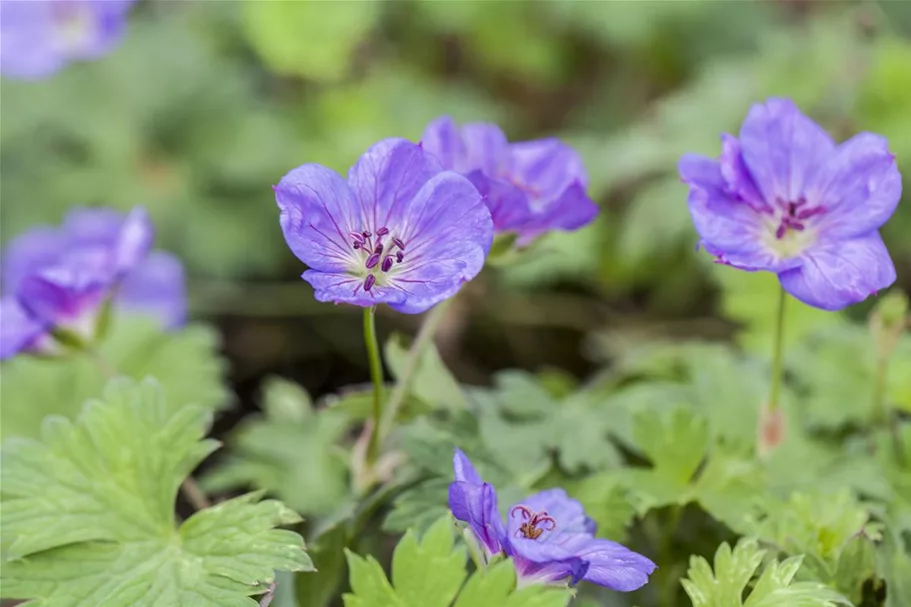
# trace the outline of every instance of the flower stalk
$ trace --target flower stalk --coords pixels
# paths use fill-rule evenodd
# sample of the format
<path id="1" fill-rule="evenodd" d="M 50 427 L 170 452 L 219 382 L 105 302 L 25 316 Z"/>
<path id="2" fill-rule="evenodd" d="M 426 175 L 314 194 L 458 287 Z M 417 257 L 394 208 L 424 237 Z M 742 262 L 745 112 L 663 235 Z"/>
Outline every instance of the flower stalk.
<path id="1" fill-rule="evenodd" d="M 774 412 L 778 410 L 780 406 L 780 393 L 782 381 L 783 369 L 783 352 L 785 313 L 787 294 L 782 286 L 779 291 L 776 322 L 773 345 L 772 370 L 769 397 L 767 405 L 769 410 Z"/>
<path id="2" fill-rule="evenodd" d="M 372 417 L 373 421 L 370 439 L 367 451 L 367 460 L 370 464 L 376 461 L 380 444 L 379 429 L 382 412 L 383 372 L 375 324 L 375 307 L 365 307 L 364 312 L 364 339 L 367 350 L 371 379 L 373 387 L 373 396 Z"/>

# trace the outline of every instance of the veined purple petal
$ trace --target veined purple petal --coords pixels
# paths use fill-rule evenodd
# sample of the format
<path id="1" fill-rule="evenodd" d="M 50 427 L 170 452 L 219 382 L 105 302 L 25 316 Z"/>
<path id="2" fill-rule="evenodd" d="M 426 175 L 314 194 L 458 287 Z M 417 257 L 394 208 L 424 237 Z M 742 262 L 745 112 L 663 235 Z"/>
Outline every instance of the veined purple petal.
<path id="1" fill-rule="evenodd" d="M 46 330 L 43 324 L 33 319 L 19 304 L 13 297 L 1 297 L 0 302 L 0 361 L 11 357 L 20 352 L 27 349 L 44 335 Z"/>
<path id="2" fill-rule="evenodd" d="M 302 274 L 302 278 L 314 288 L 314 297 L 320 302 L 343 303 L 364 307 L 382 304 L 394 306 L 403 304 L 407 294 L 399 289 L 377 282 L 372 285 L 369 291 L 364 288 L 366 276 L 355 276 L 348 273 L 337 273 L 308 270 Z"/>
<path id="3" fill-rule="evenodd" d="M 559 197 L 568 188 L 575 183 L 580 184 L 584 189 L 589 181 L 580 157 L 573 149 L 556 138 L 545 139 L 509 144 L 508 174 L 533 192 L 532 198 L 539 200 L 542 206 L 548 201 Z M 533 200 L 532 205 L 533 210 L 537 210 Z"/>
<path id="4" fill-rule="evenodd" d="M 39 273 L 26 277 L 21 283 L 17 296 L 20 305 L 37 321 L 49 326 L 58 325 L 78 324 L 88 314 L 99 307 L 112 283 L 108 279 L 109 275 L 96 271 L 90 267 L 84 267 L 76 261 L 63 265 L 53 266 Z"/>
<path id="5" fill-rule="evenodd" d="M 901 198 L 902 184 L 894 155 L 889 151 L 887 139 L 871 133 L 861 133 L 837 146 L 817 173 L 807 190 L 808 199 L 823 206 L 826 210 L 818 225 L 820 230 L 829 238 L 852 238 L 880 228 L 893 214 Z"/>
<path id="6" fill-rule="evenodd" d="M 438 160 L 419 146 L 403 139 L 387 139 L 374 144 L 349 171 L 348 183 L 362 209 L 364 229 L 374 232 L 381 227 L 401 226 L 411 223 L 413 215 L 411 202 L 429 179 L 444 170 Z"/>
<path id="7" fill-rule="evenodd" d="M 742 269 L 780 271 L 798 266 L 801 262 L 796 259 L 780 259 L 763 245 L 762 239 L 768 228 L 763 225 L 763 216 L 743 201 L 732 198 L 727 192 L 719 163 L 707 157 L 689 154 L 682 156 L 678 166 L 681 179 L 689 186 L 688 205 L 696 230 L 707 248 L 715 255 L 723 254 L 725 261 Z"/>
<path id="8" fill-rule="evenodd" d="M 467 523 L 477 539 L 484 548 L 488 557 L 503 550 L 503 540 L 505 534 L 500 516 L 496 491 L 490 484 L 484 483 L 479 484 L 464 482 L 452 482 L 449 488 L 449 505 L 453 515 L 457 520 Z"/>
<path id="9" fill-rule="evenodd" d="M 60 229 L 48 227 L 37 227 L 16 237 L 7 245 L 2 258 L 2 286 L 3 292 L 10 295 L 14 294 L 25 277 L 55 262 L 61 255 L 67 245 L 66 239 L 62 237 Z"/>
<path id="10" fill-rule="evenodd" d="M 182 326 L 186 319 L 186 298 L 184 269 L 179 260 L 171 254 L 160 251 L 154 251 L 141 263 L 130 272 L 117 290 L 116 304 L 124 309 L 150 315 L 160 321 L 165 328 L 172 329 Z"/>
<path id="11" fill-rule="evenodd" d="M 463 283 L 475 277 L 482 268 L 493 239 L 493 223 L 489 212 L 476 189 L 466 178 L 449 171 L 438 174 L 426 183 L 414 197 L 409 207 L 408 218 L 402 233 L 402 239 L 409 243 L 406 259 L 398 273 L 390 276 L 390 284 L 406 293 L 408 297 L 400 304 L 390 304 L 393 309 L 405 313 L 420 313 L 455 294 Z"/>
<path id="12" fill-rule="evenodd" d="M 519 537 L 510 536 L 509 555 L 513 558 L 518 578 L 519 587 L 537 583 L 550 584 L 562 583 L 577 584 L 586 574 L 589 566 L 587 561 L 565 549 L 561 546 L 551 542 L 545 542 Z"/>
<path id="13" fill-rule="evenodd" d="M 465 175 L 477 188 L 490 212 L 496 233 L 517 230 L 531 221 L 532 215 L 530 203 L 526 193 L 514 185 L 503 179 L 490 178 L 480 171 L 474 171 Z"/>
<path id="14" fill-rule="evenodd" d="M 573 182 L 563 193 L 546 205 L 540 214 L 534 215 L 519 228 L 520 237 L 516 243 L 520 246 L 525 246 L 542 234 L 552 229 L 571 231 L 582 227 L 594 220 L 598 213 L 598 206 L 589 198 L 584 186 L 578 182 Z"/>
<path id="15" fill-rule="evenodd" d="M 452 170 L 464 175 L 474 171 L 480 171 L 489 176 L 494 176 L 505 161 L 508 143 L 504 134 L 500 128 L 490 123 L 468 123 L 459 128 L 450 117 L 444 116 L 430 123 L 423 134 L 421 142 L 422 147 L 437 158 L 445 169 Z"/>
<path id="16" fill-rule="evenodd" d="M 450 170 L 459 170 L 455 168 L 461 162 L 465 155 L 465 147 L 461 137 L 461 133 L 451 117 L 443 116 L 431 122 L 426 128 L 421 139 L 420 145 L 428 152 L 434 155 L 440 162 L 443 168 Z"/>
<path id="17" fill-rule="evenodd" d="M 828 310 L 839 310 L 864 300 L 871 295 L 892 285 L 896 279 L 895 268 L 879 233 L 875 231 L 863 236 L 846 240 L 832 240 L 818 244 L 803 254 L 801 266 L 779 274 L 780 281 L 785 290 L 796 298 L 812 306 Z"/>
<path id="18" fill-rule="evenodd" d="M 565 534 L 558 537 L 557 542 L 560 547 L 587 562 L 588 566 L 583 579 L 617 591 L 628 592 L 638 589 L 648 582 L 648 578 L 657 567 L 651 560 L 617 543 L 604 539 L 593 538 L 584 534 Z"/>
<path id="19" fill-rule="evenodd" d="M 361 232 L 364 228 L 364 218 L 361 208 L 346 182 L 335 172 L 316 164 L 307 164 L 294 169 L 284 176 L 275 188 L 276 201 L 280 209 L 280 222 L 284 236 L 293 253 L 313 270 L 328 272 L 346 272 L 360 263 L 351 246 L 351 233 Z"/>
<path id="20" fill-rule="evenodd" d="M 479 474 L 476 470 L 472 463 L 462 450 L 457 448 L 454 455 L 453 460 L 454 477 L 457 482 L 466 482 L 472 484 L 482 484 L 483 482 Z"/>
<path id="21" fill-rule="evenodd" d="M 722 177 L 726 185 L 726 189 L 729 193 L 739 197 L 754 209 L 770 209 L 768 203 L 764 200 L 743 160 L 741 143 L 734 137 L 727 134 L 722 134 L 722 153 L 719 159 L 719 164 Z"/>
<path id="22" fill-rule="evenodd" d="M 741 128 L 740 139 L 744 161 L 755 183 L 767 202 L 774 202 L 777 198 L 789 202 L 796 201 L 803 193 L 806 185 L 812 182 L 815 173 L 824 162 L 835 146 L 830 136 L 818 125 L 803 114 L 791 100 L 772 98 L 763 103 L 752 106 Z"/>
<path id="23" fill-rule="evenodd" d="M 565 533 L 577 534 L 582 533 L 593 535 L 597 529 L 596 523 L 586 515 L 583 506 L 578 501 L 571 499 L 563 489 L 556 488 L 538 492 L 521 501 L 520 504 L 537 513 L 545 513 L 555 519 L 556 523 L 552 532 L 545 531 L 537 541 L 542 542 L 547 542 Z M 516 537 L 518 530 L 524 521 L 521 516 L 513 516 L 511 512 L 507 517 L 507 531 L 510 538 Z"/>

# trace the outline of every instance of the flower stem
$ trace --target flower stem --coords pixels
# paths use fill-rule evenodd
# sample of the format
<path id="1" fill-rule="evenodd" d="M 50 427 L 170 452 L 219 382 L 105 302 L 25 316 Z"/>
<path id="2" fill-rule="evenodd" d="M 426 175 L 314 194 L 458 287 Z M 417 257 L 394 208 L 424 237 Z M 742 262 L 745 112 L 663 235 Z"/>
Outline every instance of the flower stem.
<path id="1" fill-rule="evenodd" d="M 373 407 L 372 412 L 373 426 L 367 451 L 367 460 L 370 464 L 376 461 L 380 444 L 379 427 L 382 414 L 383 372 L 375 325 L 375 307 L 372 306 L 364 309 L 364 338 L 367 350 L 371 379 L 373 386 Z"/>
<path id="2" fill-rule="evenodd" d="M 427 313 L 408 353 L 402 373 L 395 385 L 379 425 L 379 441 L 385 440 L 392 428 L 398 411 L 407 396 L 423 353 L 432 342 L 438 328 L 445 316 L 453 297 L 438 304 Z"/>
<path id="3" fill-rule="evenodd" d="M 779 296 L 777 318 L 773 346 L 772 370 L 770 390 L 767 405 L 769 412 L 777 411 L 780 405 L 780 392 L 782 380 L 783 368 L 783 342 L 785 314 L 786 293 L 782 286 Z"/>

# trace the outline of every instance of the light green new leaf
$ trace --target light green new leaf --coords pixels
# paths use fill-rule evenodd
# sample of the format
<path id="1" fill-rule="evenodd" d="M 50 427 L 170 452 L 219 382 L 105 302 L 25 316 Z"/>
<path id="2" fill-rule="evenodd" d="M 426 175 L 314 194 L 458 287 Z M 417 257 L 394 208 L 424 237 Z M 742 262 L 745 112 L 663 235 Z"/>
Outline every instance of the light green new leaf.
<path id="1" fill-rule="evenodd" d="M 272 377 L 264 386 L 264 400 L 265 418 L 256 416 L 244 421 L 228 441 L 234 449 L 226 461 L 202 479 L 202 486 L 209 491 L 221 491 L 249 485 L 272 492 L 301 514 L 323 515 L 332 511 L 348 494 L 348 466 L 346 454 L 337 443 L 349 427 L 349 419 L 343 412 L 335 410 L 313 411 L 308 394 L 298 385 Z"/>
<path id="2" fill-rule="evenodd" d="M 179 331 L 164 333 L 156 323 L 145 318 L 124 316 L 116 318 L 96 357 L 85 354 L 75 354 L 67 358 L 47 360 L 21 356 L 3 363 L 0 384 L 0 410 L 2 414 L 2 436 L 38 436 L 42 421 L 47 415 L 56 414 L 72 419 L 76 417 L 85 400 L 100 394 L 110 375 L 122 375 L 138 380 L 148 376 L 155 377 L 163 386 L 168 396 L 167 405 L 171 411 L 190 403 L 215 410 L 228 404 L 228 395 L 222 382 L 226 364 L 217 354 L 218 338 L 214 331 L 203 325 L 191 325 Z"/>
<path id="3" fill-rule="evenodd" d="M 774 561 L 768 565 L 756 583 L 749 597 L 743 602 L 743 593 L 763 559 L 765 552 L 754 538 L 742 538 L 732 551 L 727 543 L 722 544 L 715 553 L 714 570 L 703 557 L 691 556 L 687 578 L 680 581 L 695 607 L 834 607 L 838 604 L 849 604 L 846 599 L 830 588 L 815 582 L 805 582 L 791 583 L 801 564 L 801 557 L 794 557 L 779 563 Z"/>
<path id="4" fill-rule="evenodd" d="M 313 568 L 298 534 L 273 527 L 300 521 L 296 514 L 276 500 L 259 501 L 259 494 L 248 494 L 196 513 L 178 528 L 173 515 L 175 496 L 182 481 L 218 444 L 203 438 L 211 422 L 211 412 L 198 406 L 169 407 L 153 380 L 137 385 L 123 379 L 112 381 L 101 400 L 88 403 L 76 422 L 55 416 L 43 422 L 41 440 L 10 438 L 2 447 L 3 494 L 0 527 L 4 541 L 3 594 L 12 598 L 33 598 L 35 607 L 126 607 L 140 604 L 153 607 L 253 607 L 258 603 L 247 597 L 263 592 L 277 570 L 309 570 Z"/>
<path id="5" fill-rule="evenodd" d="M 705 419 L 695 414 L 690 408 L 678 407 L 668 416 L 662 416 L 653 412 L 644 413 L 636 418 L 634 428 L 634 437 L 637 444 L 653 464 L 655 474 L 675 483 L 684 484 L 690 481 L 699 465 L 704 458 L 709 445 L 708 425 Z"/>

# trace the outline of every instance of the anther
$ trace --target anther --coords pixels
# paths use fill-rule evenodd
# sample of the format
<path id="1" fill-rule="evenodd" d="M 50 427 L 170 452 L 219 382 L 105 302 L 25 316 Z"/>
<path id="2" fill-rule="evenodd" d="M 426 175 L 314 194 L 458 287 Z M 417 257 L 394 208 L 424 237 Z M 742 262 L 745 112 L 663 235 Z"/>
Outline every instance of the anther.
<path id="1" fill-rule="evenodd" d="M 370 291 L 374 285 L 376 279 L 374 274 L 369 274 L 365 279 L 364 283 L 364 287 L 365 291 Z"/>
<path id="2" fill-rule="evenodd" d="M 383 272 L 388 272 L 392 268 L 393 262 L 393 258 L 390 256 L 386 256 L 382 262 L 381 268 Z"/>
<path id="3" fill-rule="evenodd" d="M 782 239 L 787 231 L 787 227 L 783 221 L 778 227 L 775 233 L 776 239 Z"/>
<path id="4" fill-rule="evenodd" d="M 376 232 L 377 236 L 381 237 L 387 235 L 389 232 L 388 228 L 384 227 L 380 227 Z"/>
<path id="5" fill-rule="evenodd" d="M 363 244 L 364 240 L 364 235 L 363 237 L 361 233 L 355 232 L 350 232 L 349 235 L 356 241 L 354 242 L 359 242 Z"/>
<path id="6" fill-rule="evenodd" d="M 372 236 L 371 232 L 367 231 L 363 231 L 362 233 L 361 231 L 361 236 L 366 239 L 366 238 L 370 238 Z"/>
<path id="7" fill-rule="evenodd" d="M 397 251 L 396 254 L 396 258 L 397 262 L 401 263 L 403 261 L 404 255 L 402 251 Z"/>
<path id="8" fill-rule="evenodd" d="M 367 269 L 371 269 L 376 266 L 379 262 L 380 258 L 380 254 L 374 253 L 368 257 L 365 264 Z"/>
<path id="9" fill-rule="evenodd" d="M 815 215 L 824 213 L 825 211 L 824 207 L 820 206 L 806 209 L 799 212 L 795 217 L 799 220 L 803 220 L 811 217 Z"/>
<path id="10" fill-rule="evenodd" d="M 378 243 L 374 249 L 374 253 L 379 254 L 383 253 L 384 247 L 382 243 Z"/>
<path id="11" fill-rule="evenodd" d="M 393 245 L 397 246 L 402 251 L 404 251 L 406 247 L 404 243 L 401 239 L 397 237 L 393 237 L 392 240 Z"/>

